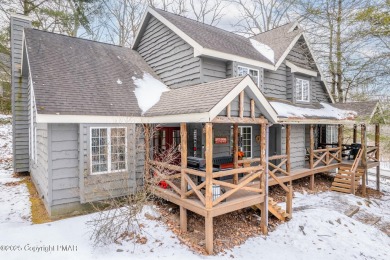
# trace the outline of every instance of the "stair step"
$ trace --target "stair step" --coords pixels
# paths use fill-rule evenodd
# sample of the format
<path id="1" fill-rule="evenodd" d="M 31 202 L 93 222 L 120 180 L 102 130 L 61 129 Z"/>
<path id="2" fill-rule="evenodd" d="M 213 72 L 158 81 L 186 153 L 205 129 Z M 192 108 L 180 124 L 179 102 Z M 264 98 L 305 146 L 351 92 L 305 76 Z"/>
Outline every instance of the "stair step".
<path id="1" fill-rule="evenodd" d="M 350 184 L 351 184 L 351 180 L 342 179 L 338 178 L 334 178 L 334 182 L 348 183 L 347 184 L 349 183 Z M 355 183 L 359 183 L 359 180 L 355 180 Z"/>
<path id="2" fill-rule="evenodd" d="M 351 184 L 340 183 L 334 182 L 332 183 L 332 187 L 338 187 L 350 189 L 351 188 Z"/>
<path id="3" fill-rule="evenodd" d="M 336 191 L 346 193 L 350 193 L 350 189 L 341 188 L 335 187 L 331 187 L 332 192 L 333 191 Z"/>

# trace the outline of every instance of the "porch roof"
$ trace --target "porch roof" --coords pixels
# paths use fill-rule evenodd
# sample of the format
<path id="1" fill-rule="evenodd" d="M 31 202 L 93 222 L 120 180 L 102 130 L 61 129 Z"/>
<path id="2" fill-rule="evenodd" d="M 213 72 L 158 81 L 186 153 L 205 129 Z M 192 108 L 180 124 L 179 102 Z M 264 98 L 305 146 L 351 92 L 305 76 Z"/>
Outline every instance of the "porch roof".
<path id="1" fill-rule="evenodd" d="M 379 115 L 379 117 L 383 117 L 382 114 L 382 110 L 380 104 L 378 100 L 374 100 L 372 101 L 348 102 L 349 103 L 338 103 L 332 104 L 337 108 L 347 110 L 351 110 L 357 112 L 358 116 L 356 121 L 363 121 L 369 123 L 380 120 L 380 118 L 374 118 L 377 112 Z"/>
<path id="2" fill-rule="evenodd" d="M 284 100 L 275 100 L 270 102 L 270 103 L 276 111 L 278 115 L 278 123 L 308 124 L 312 123 L 335 124 L 350 124 L 355 122 L 358 117 L 358 112 L 353 110 L 345 109 L 340 108 L 335 106 L 335 104 L 325 103 L 301 104 L 292 104 L 291 102 Z"/>

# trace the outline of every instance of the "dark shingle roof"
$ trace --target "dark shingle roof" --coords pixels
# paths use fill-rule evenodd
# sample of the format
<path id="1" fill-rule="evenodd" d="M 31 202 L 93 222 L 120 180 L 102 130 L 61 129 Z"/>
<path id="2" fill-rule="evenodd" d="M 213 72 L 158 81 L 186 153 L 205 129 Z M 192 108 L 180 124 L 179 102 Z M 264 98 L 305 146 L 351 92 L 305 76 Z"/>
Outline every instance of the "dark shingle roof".
<path id="1" fill-rule="evenodd" d="M 269 60 L 258 52 L 251 44 L 250 39 L 203 23 L 158 9 L 153 9 L 203 47 L 209 49 L 239 56 L 259 61 L 273 65 Z M 270 45 L 271 49 L 272 45 Z"/>
<path id="2" fill-rule="evenodd" d="M 273 29 L 259 34 L 252 37 L 254 39 L 271 47 L 274 52 L 274 58 L 276 63 L 280 59 L 294 39 L 304 31 L 299 28 L 290 32 L 289 31 L 297 22 L 292 22 L 287 24 L 277 27 Z"/>
<path id="3" fill-rule="evenodd" d="M 208 112 L 217 104 L 232 90 L 246 77 L 235 77 L 192 86 L 188 86 L 176 89 L 172 89 L 167 92 L 163 92 L 159 102 L 153 107 L 147 111 L 146 116 L 157 116 L 166 115 L 187 114 Z"/>
<path id="4" fill-rule="evenodd" d="M 25 33 L 29 59 L 38 113 L 43 114 L 90 115 L 137 116 L 141 114 L 134 92 L 135 86 L 131 77 L 142 77 L 143 73 L 147 72 L 159 79 L 138 53 L 128 48 L 107 44 L 31 29 L 25 29 Z"/>

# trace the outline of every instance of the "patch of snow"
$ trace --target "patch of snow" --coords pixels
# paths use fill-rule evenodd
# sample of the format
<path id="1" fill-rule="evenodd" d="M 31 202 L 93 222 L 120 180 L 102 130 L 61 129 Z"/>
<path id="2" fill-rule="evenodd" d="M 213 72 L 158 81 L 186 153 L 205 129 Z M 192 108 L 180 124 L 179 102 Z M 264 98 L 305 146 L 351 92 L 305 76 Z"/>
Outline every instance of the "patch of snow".
<path id="1" fill-rule="evenodd" d="M 357 113 L 353 111 L 344 110 L 336 108 L 328 104 L 324 103 L 320 103 L 323 107 L 318 109 L 310 108 L 306 108 L 295 106 L 289 104 L 278 102 L 270 102 L 270 103 L 280 117 L 285 117 L 289 118 L 290 117 L 297 118 L 314 117 L 318 117 L 335 118 L 340 120 L 345 119 L 352 119 L 356 117 Z"/>
<path id="2" fill-rule="evenodd" d="M 274 63 L 274 51 L 267 45 L 253 39 L 250 39 L 250 41 L 253 47 L 261 54 L 273 63 Z"/>
<path id="3" fill-rule="evenodd" d="M 117 84 L 121 85 L 122 83 L 122 82 L 118 77 Z"/>
<path id="4" fill-rule="evenodd" d="M 133 76 L 132 78 L 136 87 L 134 92 L 136 96 L 138 103 L 139 108 L 141 109 L 143 114 L 156 104 L 158 103 L 163 92 L 169 91 L 168 87 L 160 81 L 156 79 L 148 73 L 144 72 L 143 78 L 137 78 Z"/>

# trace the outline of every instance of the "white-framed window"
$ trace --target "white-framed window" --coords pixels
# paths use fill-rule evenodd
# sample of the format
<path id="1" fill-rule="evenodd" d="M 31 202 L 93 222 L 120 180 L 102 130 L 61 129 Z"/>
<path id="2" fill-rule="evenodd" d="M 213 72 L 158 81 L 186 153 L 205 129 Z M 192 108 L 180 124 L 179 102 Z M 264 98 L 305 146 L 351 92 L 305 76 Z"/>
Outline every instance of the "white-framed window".
<path id="1" fill-rule="evenodd" d="M 101 174 L 106 173 L 126 171 L 127 169 L 127 129 L 124 127 L 92 127 L 90 133 L 90 162 L 91 174 Z"/>
<path id="2" fill-rule="evenodd" d="M 252 126 L 240 126 L 238 127 L 239 139 L 238 143 L 239 147 L 239 151 L 243 151 L 244 153 L 244 157 L 248 158 L 252 158 Z M 232 151 L 233 149 L 233 127 L 231 127 L 231 132 L 230 137 L 231 135 L 230 142 L 230 147 Z"/>
<path id="3" fill-rule="evenodd" d="M 296 101 L 309 102 L 310 100 L 310 88 L 309 81 L 307 80 L 297 78 L 296 81 Z"/>
<path id="4" fill-rule="evenodd" d="M 327 137 L 330 139 L 326 141 L 328 142 L 326 143 L 331 143 L 333 144 L 338 142 L 338 130 L 336 126 L 334 125 L 327 125 L 327 131 L 330 131 L 327 133 L 329 133 Z"/>
<path id="5" fill-rule="evenodd" d="M 259 85 L 259 70 L 253 69 L 246 67 L 242 66 L 238 66 L 237 70 L 238 74 L 238 76 L 242 76 L 249 75 L 258 87 Z"/>

